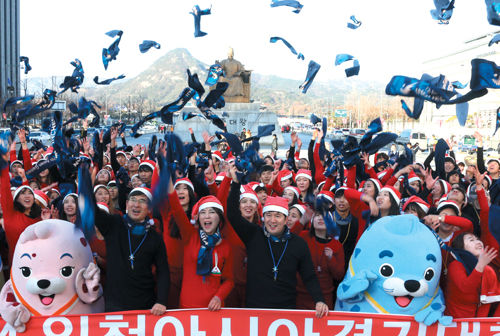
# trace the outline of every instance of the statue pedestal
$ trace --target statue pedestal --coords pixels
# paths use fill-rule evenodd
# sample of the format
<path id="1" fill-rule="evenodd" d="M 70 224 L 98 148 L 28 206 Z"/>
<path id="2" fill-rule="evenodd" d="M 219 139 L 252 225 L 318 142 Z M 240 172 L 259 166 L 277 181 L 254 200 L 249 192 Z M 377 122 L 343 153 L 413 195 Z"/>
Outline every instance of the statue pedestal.
<path id="1" fill-rule="evenodd" d="M 221 109 L 211 109 L 215 113 L 226 123 L 228 132 L 241 134 L 243 128 L 250 129 L 253 136 L 258 134 L 258 126 L 273 124 L 275 125 L 275 132 L 272 133 L 277 135 L 279 148 L 284 147 L 284 141 L 278 121 L 275 113 L 268 111 L 260 111 L 260 102 L 253 103 L 226 103 L 225 107 Z M 214 135 L 216 131 L 223 131 L 215 126 L 209 121 L 198 117 L 184 121 L 178 118 L 174 131 L 179 136 L 183 142 L 191 142 L 191 137 L 188 128 L 192 128 L 198 142 L 202 142 L 201 133 L 206 130 L 209 134 Z M 270 147 L 273 137 L 269 136 L 261 138 L 259 142 L 261 146 Z M 183 111 L 192 112 L 199 112 L 195 106 L 187 105 L 180 111 L 181 115 Z M 228 117 L 222 117 L 222 112 L 227 112 Z"/>

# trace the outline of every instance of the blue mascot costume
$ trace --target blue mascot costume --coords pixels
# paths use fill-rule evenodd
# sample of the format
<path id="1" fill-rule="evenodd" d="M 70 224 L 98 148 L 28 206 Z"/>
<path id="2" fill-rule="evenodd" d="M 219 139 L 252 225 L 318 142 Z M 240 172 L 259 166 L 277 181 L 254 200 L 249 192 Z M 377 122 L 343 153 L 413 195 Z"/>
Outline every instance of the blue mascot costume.
<path id="1" fill-rule="evenodd" d="M 416 322 L 430 325 L 438 321 L 444 325 L 451 325 L 452 317 L 443 316 L 445 308 L 444 297 L 439 285 L 442 264 L 442 260 L 440 247 L 433 233 L 413 215 L 385 216 L 368 227 L 361 237 L 350 260 L 347 274 L 338 288 L 335 310 L 357 312 L 414 315 Z"/>

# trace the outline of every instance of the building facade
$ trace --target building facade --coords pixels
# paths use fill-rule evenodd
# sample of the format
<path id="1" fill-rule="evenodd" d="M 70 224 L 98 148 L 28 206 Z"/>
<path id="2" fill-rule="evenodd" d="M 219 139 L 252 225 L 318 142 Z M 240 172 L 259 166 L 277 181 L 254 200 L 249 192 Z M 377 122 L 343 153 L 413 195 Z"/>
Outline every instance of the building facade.
<path id="1" fill-rule="evenodd" d="M 20 65 L 20 0 L 0 0 L 0 102 L 10 97 L 21 95 L 20 86 L 21 88 Z"/>
<path id="2" fill-rule="evenodd" d="M 468 135 L 479 129 L 484 136 L 493 135 L 496 118 L 496 111 L 500 106 L 500 94 L 495 90 L 489 90 L 488 94 L 482 97 L 469 102 L 468 122 L 465 127 L 460 126 L 456 117 L 456 109 L 455 105 L 444 105 L 437 109 L 434 103 L 425 102 L 424 109 L 420 119 L 420 123 L 419 127 L 433 131 L 444 136 L 457 135 Z M 457 50 L 448 54 L 423 62 L 422 67 L 422 72 L 434 76 L 445 75 L 451 82 L 455 81 L 459 81 L 463 84 L 469 83 L 471 75 L 471 59 L 480 58 L 486 59 L 500 65 L 500 45 L 494 44 L 490 47 L 487 45 L 493 36 L 500 33 L 500 29 L 491 32 L 469 39 Z M 467 93 L 470 89 L 468 85 L 464 90 L 456 90 L 462 94 Z"/>

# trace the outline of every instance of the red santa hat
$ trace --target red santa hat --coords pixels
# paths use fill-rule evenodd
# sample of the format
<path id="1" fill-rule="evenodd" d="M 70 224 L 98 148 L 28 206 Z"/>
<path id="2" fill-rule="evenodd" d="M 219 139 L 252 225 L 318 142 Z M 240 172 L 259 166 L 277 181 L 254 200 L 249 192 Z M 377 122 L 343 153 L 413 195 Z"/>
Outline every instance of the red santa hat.
<path id="1" fill-rule="evenodd" d="M 12 168 L 13 164 L 18 163 L 22 165 L 24 167 L 23 161 L 19 160 L 16 160 L 12 161 L 9 168 Z"/>
<path id="2" fill-rule="evenodd" d="M 385 169 L 384 171 L 377 173 L 377 176 L 379 180 L 383 178 L 387 173 L 387 172 Z"/>
<path id="3" fill-rule="evenodd" d="M 380 192 L 385 191 L 389 192 L 393 197 L 398 204 L 400 203 L 401 199 L 401 194 L 397 189 L 392 186 L 385 185 L 380 191 Z"/>
<path id="4" fill-rule="evenodd" d="M 199 215 L 199 212 L 206 208 L 215 208 L 220 210 L 224 213 L 224 209 L 222 204 L 216 197 L 209 195 L 211 196 L 206 196 L 202 198 L 193 206 L 191 222 L 193 224 L 197 223 L 196 222 L 193 217 Z"/>
<path id="5" fill-rule="evenodd" d="M 488 165 L 488 164 L 492 162 L 497 162 L 500 166 L 500 159 L 494 158 L 492 158 L 488 160 L 486 164 Z"/>
<path id="6" fill-rule="evenodd" d="M 153 199 L 151 188 L 141 187 L 137 187 L 132 190 L 129 195 L 130 195 L 135 192 L 139 192 L 143 194 L 148 198 L 151 203 Z"/>
<path id="7" fill-rule="evenodd" d="M 323 197 L 325 198 L 333 204 L 334 204 L 334 193 L 331 191 L 320 191 L 322 192 L 318 193 L 317 197 Z"/>
<path id="8" fill-rule="evenodd" d="M 427 214 L 430 208 L 430 205 L 417 196 L 411 196 L 404 204 L 402 209 L 404 212 L 410 203 L 415 203 Z"/>
<path id="9" fill-rule="evenodd" d="M 445 200 L 443 201 L 442 201 L 438 204 L 437 209 L 438 213 L 441 209 L 448 208 L 446 207 L 451 208 L 455 210 L 458 216 L 460 213 L 460 209 L 458 205 L 455 201 L 449 200 Z"/>
<path id="10" fill-rule="evenodd" d="M 116 156 L 121 155 L 125 156 L 126 159 L 126 153 L 123 151 L 117 151 L 116 154 Z"/>
<path id="11" fill-rule="evenodd" d="M 60 191 L 58 189 L 52 188 L 50 190 L 51 192 L 55 192 L 59 194 L 57 195 L 61 195 Z"/>
<path id="12" fill-rule="evenodd" d="M 257 195 L 254 191 L 251 186 L 247 185 L 242 185 L 241 188 L 240 201 L 245 198 L 248 198 L 253 200 L 258 204 L 260 203 Z"/>
<path id="13" fill-rule="evenodd" d="M 305 206 L 306 205 L 296 204 L 291 207 L 292 208 L 296 208 L 301 213 L 301 217 L 302 216 L 306 213 L 307 209 Z"/>
<path id="14" fill-rule="evenodd" d="M 300 177 L 304 177 L 312 181 L 312 177 L 311 172 L 310 170 L 300 169 L 297 172 L 296 176 L 295 174 L 295 180 L 296 180 Z"/>
<path id="15" fill-rule="evenodd" d="M 297 187 L 291 186 L 286 187 L 283 191 L 283 192 L 287 190 L 289 190 L 293 192 L 297 197 L 298 198 L 299 198 L 301 193 L 299 189 Z"/>
<path id="16" fill-rule="evenodd" d="M 107 212 L 108 214 L 110 210 L 109 209 L 109 205 L 103 202 L 97 202 L 97 204 L 98 208 L 99 208 Z"/>
<path id="17" fill-rule="evenodd" d="M 451 184 L 446 181 L 442 179 L 437 180 L 440 181 L 442 184 L 443 188 L 443 192 L 444 194 L 448 194 L 451 189 Z"/>
<path id="18" fill-rule="evenodd" d="M 27 189 L 29 189 L 34 195 L 34 193 L 31 187 L 30 187 L 26 185 L 22 185 L 16 189 L 14 193 L 13 199 L 15 200 L 17 196 L 22 190 Z"/>
<path id="19" fill-rule="evenodd" d="M 154 171 L 155 167 L 156 167 L 156 163 L 154 161 L 150 160 L 144 160 L 144 161 L 140 163 L 139 168 L 139 170 L 141 166 L 146 166 L 150 168 Z"/>
<path id="20" fill-rule="evenodd" d="M 229 157 L 227 160 L 228 163 L 234 162 L 235 161 L 235 157 L 233 156 L 234 157 Z"/>
<path id="21" fill-rule="evenodd" d="M 371 181 L 375 186 L 378 192 L 380 192 L 382 188 L 382 184 L 381 184 L 380 180 L 372 178 L 370 178 L 366 181 Z"/>
<path id="22" fill-rule="evenodd" d="M 174 190 L 176 186 L 180 184 L 184 184 L 190 187 L 194 194 L 194 191 L 195 193 L 194 187 L 191 181 L 187 178 L 180 178 L 182 179 L 178 179 L 175 181 L 174 188 Z"/>
<path id="23" fill-rule="evenodd" d="M 63 204 L 65 200 L 70 196 L 75 196 L 78 200 L 78 195 L 75 193 L 70 193 L 66 195 L 63 199 Z"/>
<path id="24" fill-rule="evenodd" d="M 361 181 L 361 183 L 359 185 L 358 191 L 360 191 L 361 192 L 366 181 Z"/>
<path id="25" fill-rule="evenodd" d="M 129 161 L 134 160 L 138 161 L 139 165 L 141 162 L 141 161 L 139 157 L 133 156 L 129 159 Z"/>
<path id="26" fill-rule="evenodd" d="M 279 181 L 284 181 L 291 178 L 294 182 L 295 180 L 294 174 L 292 171 L 285 169 L 283 170 L 281 170 L 278 174 Z"/>
<path id="27" fill-rule="evenodd" d="M 485 175 L 485 178 L 488 182 L 488 187 L 489 189 L 492 185 L 492 179 L 489 175 Z"/>
<path id="28" fill-rule="evenodd" d="M 326 182 L 327 181 L 323 181 L 319 183 L 317 187 L 318 190 L 322 190 L 322 188 Z"/>
<path id="29" fill-rule="evenodd" d="M 288 216 L 288 200 L 282 197 L 267 197 L 267 199 L 263 209 L 263 213 L 265 213 L 269 211 L 275 211 L 283 213 L 286 216 Z"/>
<path id="30" fill-rule="evenodd" d="M 212 156 L 219 160 L 220 161 L 224 161 L 223 156 L 220 151 L 216 150 L 218 151 L 214 151 L 212 154 Z"/>
<path id="31" fill-rule="evenodd" d="M 408 183 L 411 183 L 417 181 L 421 182 L 421 179 L 416 175 L 414 171 L 411 171 L 409 174 L 408 179 Z"/>
<path id="32" fill-rule="evenodd" d="M 97 175 L 98 176 L 102 173 L 108 174 L 110 179 L 112 179 L 112 175 L 110 171 L 106 169 L 102 169 L 97 173 L 96 177 L 97 179 Z"/>
<path id="33" fill-rule="evenodd" d="M 106 185 L 101 184 L 97 184 L 99 185 L 94 186 L 94 195 L 98 190 L 100 188 L 105 188 L 103 189 L 108 190 Z"/>
<path id="34" fill-rule="evenodd" d="M 50 201 L 49 197 L 42 191 L 40 190 L 36 190 L 34 191 L 35 197 L 35 199 L 39 201 L 44 207 L 47 207 Z"/>

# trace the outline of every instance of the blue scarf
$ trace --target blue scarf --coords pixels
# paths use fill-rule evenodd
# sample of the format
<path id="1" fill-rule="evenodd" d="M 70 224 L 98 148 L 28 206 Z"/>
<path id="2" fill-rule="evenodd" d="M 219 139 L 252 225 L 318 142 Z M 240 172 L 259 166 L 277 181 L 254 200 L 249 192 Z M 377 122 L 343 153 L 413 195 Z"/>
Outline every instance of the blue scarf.
<path id="1" fill-rule="evenodd" d="M 266 225 L 262 226 L 264 234 L 273 242 L 284 242 L 288 241 L 291 237 L 291 233 L 288 227 L 288 226 L 285 225 L 285 229 L 281 237 L 281 238 L 276 237 L 270 234 L 267 230 L 265 226 Z"/>
<path id="2" fill-rule="evenodd" d="M 131 233 L 137 235 L 141 235 L 146 234 L 149 230 L 151 226 L 150 222 L 149 217 L 146 217 L 144 221 L 138 223 L 133 221 L 127 214 L 123 216 L 124 223 L 128 229 Z"/>
<path id="3" fill-rule="evenodd" d="M 200 228 L 199 231 L 201 246 L 199 250 L 197 262 L 196 274 L 205 276 L 210 274 L 212 270 L 212 262 L 213 264 L 212 255 L 213 248 L 214 248 L 221 238 L 220 232 L 218 228 L 214 234 L 210 235 L 206 233 Z"/>
<path id="4" fill-rule="evenodd" d="M 344 219 L 337 211 L 336 209 L 334 212 L 334 218 L 336 223 L 340 225 L 347 225 L 352 221 L 352 217 L 351 213 Z"/>

